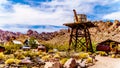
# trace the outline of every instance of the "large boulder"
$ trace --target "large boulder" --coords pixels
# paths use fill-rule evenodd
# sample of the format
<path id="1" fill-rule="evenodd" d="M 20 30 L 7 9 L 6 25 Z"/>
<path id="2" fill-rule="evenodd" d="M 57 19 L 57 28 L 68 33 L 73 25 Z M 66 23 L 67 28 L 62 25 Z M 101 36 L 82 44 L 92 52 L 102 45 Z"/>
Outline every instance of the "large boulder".
<path id="1" fill-rule="evenodd" d="M 70 60 L 69 58 L 67 62 L 66 60 L 66 63 L 64 65 L 65 68 L 76 68 L 77 64 L 74 58 L 70 58 Z"/>

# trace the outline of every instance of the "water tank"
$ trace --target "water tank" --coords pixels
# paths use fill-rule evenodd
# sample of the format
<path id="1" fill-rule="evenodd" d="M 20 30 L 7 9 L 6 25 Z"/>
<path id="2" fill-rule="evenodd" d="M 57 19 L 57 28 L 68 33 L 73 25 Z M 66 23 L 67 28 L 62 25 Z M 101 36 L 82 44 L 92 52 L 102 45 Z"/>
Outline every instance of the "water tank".
<path id="1" fill-rule="evenodd" d="M 87 16 L 84 14 L 77 14 L 78 19 L 78 23 L 82 23 L 87 21 Z M 75 23 L 76 21 L 75 16 L 74 18 Z"/>

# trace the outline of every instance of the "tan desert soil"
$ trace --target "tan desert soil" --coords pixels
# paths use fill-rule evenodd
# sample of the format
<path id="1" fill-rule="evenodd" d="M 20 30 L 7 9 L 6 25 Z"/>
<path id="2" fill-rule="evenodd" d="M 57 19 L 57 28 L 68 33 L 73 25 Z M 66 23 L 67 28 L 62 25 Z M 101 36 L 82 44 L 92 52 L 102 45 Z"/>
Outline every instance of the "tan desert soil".
<path id="1" fill-rule="evenodd" d="M 96 64 L 90 67 L 87 68 L 120 68 L 120 58 L 112 58 L 108 57 L 96 56 L 96 59 L 99 60 L 95 63 Z"/>

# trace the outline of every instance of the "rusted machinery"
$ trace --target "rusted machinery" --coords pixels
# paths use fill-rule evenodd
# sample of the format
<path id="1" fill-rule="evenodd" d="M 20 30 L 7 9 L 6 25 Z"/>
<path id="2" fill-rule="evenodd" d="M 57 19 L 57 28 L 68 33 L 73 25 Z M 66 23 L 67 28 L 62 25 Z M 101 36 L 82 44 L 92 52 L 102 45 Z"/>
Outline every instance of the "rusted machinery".
<path id="1" fill-rule="evenodd" d="M 87 19 L 85 14 L 76 14 L 76 12 L 77 11 L 73 10 L 74 14 L 74 23 L 68 23 L 62 24 L 69 27 L 70 29 L 71 27 L 71 32 L 69 42 L 69 50 L 73 48 L 74 48 L 75 51 L 78 49 L 76 48 L 85 47 L 86 52 L 87 51 L 89 51 L 93 52 L 93 50 L 90 36 L 89 29 L 89 28 L 96 27 L 93 23 L 89 22 L 87 22 Z"/>

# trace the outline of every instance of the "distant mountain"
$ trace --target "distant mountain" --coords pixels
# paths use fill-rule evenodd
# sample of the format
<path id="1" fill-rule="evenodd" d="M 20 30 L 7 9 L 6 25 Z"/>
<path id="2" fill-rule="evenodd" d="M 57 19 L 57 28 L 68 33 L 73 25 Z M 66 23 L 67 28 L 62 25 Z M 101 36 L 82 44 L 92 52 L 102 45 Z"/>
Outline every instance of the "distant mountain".
<path id="1" fill-rule="evenodd" d="M 11 24 L 6 24 L 8 25 L 4 25 L 0 26 L 2 29 L 3 30 L 11 31 L 15 32 L 19 32 L 26 33 L 28 31 L 26 30 L 32 29 L 30 30 L 34 30 L 40 33 L 43 32 L 52 32 L 57 31 L 61 29 L 67 29 L 67 27 L 66 26 L 62 26 L 48 25 L 32 25 L 26 24 L 28 25 L 18 24 L 13 24 L 15 25 Z"/>
<path id="2" fill-rule="evenodd" d="M 45 41 L 49 42 L 50 41 L 51 43 L 55 43 L 57 46 L 57 44 L 61 44 L 62 42 L 62 44 L 68 42 L 70 34 L 67 29 L 68 28 L 64 26 L 60 26 L 46 25 L 48 26 L 44 25 L 34 25 L 30 26 L 32 25 L 27 25 L 27 27 L 26 26 L 25 24 L 24 26 L 22 25 L 18 26 L 21 28 L 23 27 L 23 28 L 30 28 L 43 29 L 47 29 L 47 30 L 51 29 L 58 28 L 59 30 L 51 32 L 39 32 L 35 30 L 30 29 L 23 34 L 24 33 L 16 32 L 6 31 L 0 30 L 0 42 L 5 42 L 11 40 L 11 38 L 14 39 L 18 39 L 23 41 L 24 40 L 28 38 L 29 37 L 34 37 L 40 41 L 41 39 L 41 41 Z M 116 41 L 120 41 L 120 22 L 117 20 L 113 21 L 115 22 L 105 21 L 107 22 L 99 21 L 94 21 L 93 24 L 94 24 L 98 27 L 92 28 L 89 29 L 91 36 L 92 41 L 97 42 L 95 43 L 102 41 L 106 39 L 111 39 Z"/>
<path id="3" fill-rule="evenodd" d="M 3 43 L 11 40 L 18 39 L 22 41 L 28 38 L 29 37 L 35 37 L 37 39 L 46 41 L 51 39 L 58 35 L 62 35 L 65 34 L 63 30 L 65 29 L 58 30 L 60 31 L 48 32 L 42 32 L 40 33 L 34 30 L 29 29 L 26 33 L 15 32 L 9 31 L 0 30 L 0 43 Z M 53 27 L 57 28 L 55 27 L 60 28 L 62 28 L 58 26 L 51 26 Z M 45 26 L 45 28 L 48 28 L 49 27 L 48 26 Z M 49 28 L 52 28 L 51 27 L 50 25 Z M 39 25 L 39 27 L 40 27 L 40 26 Z M 42 27 L 43 27 L 43 26 L 42 25 Z"/>

